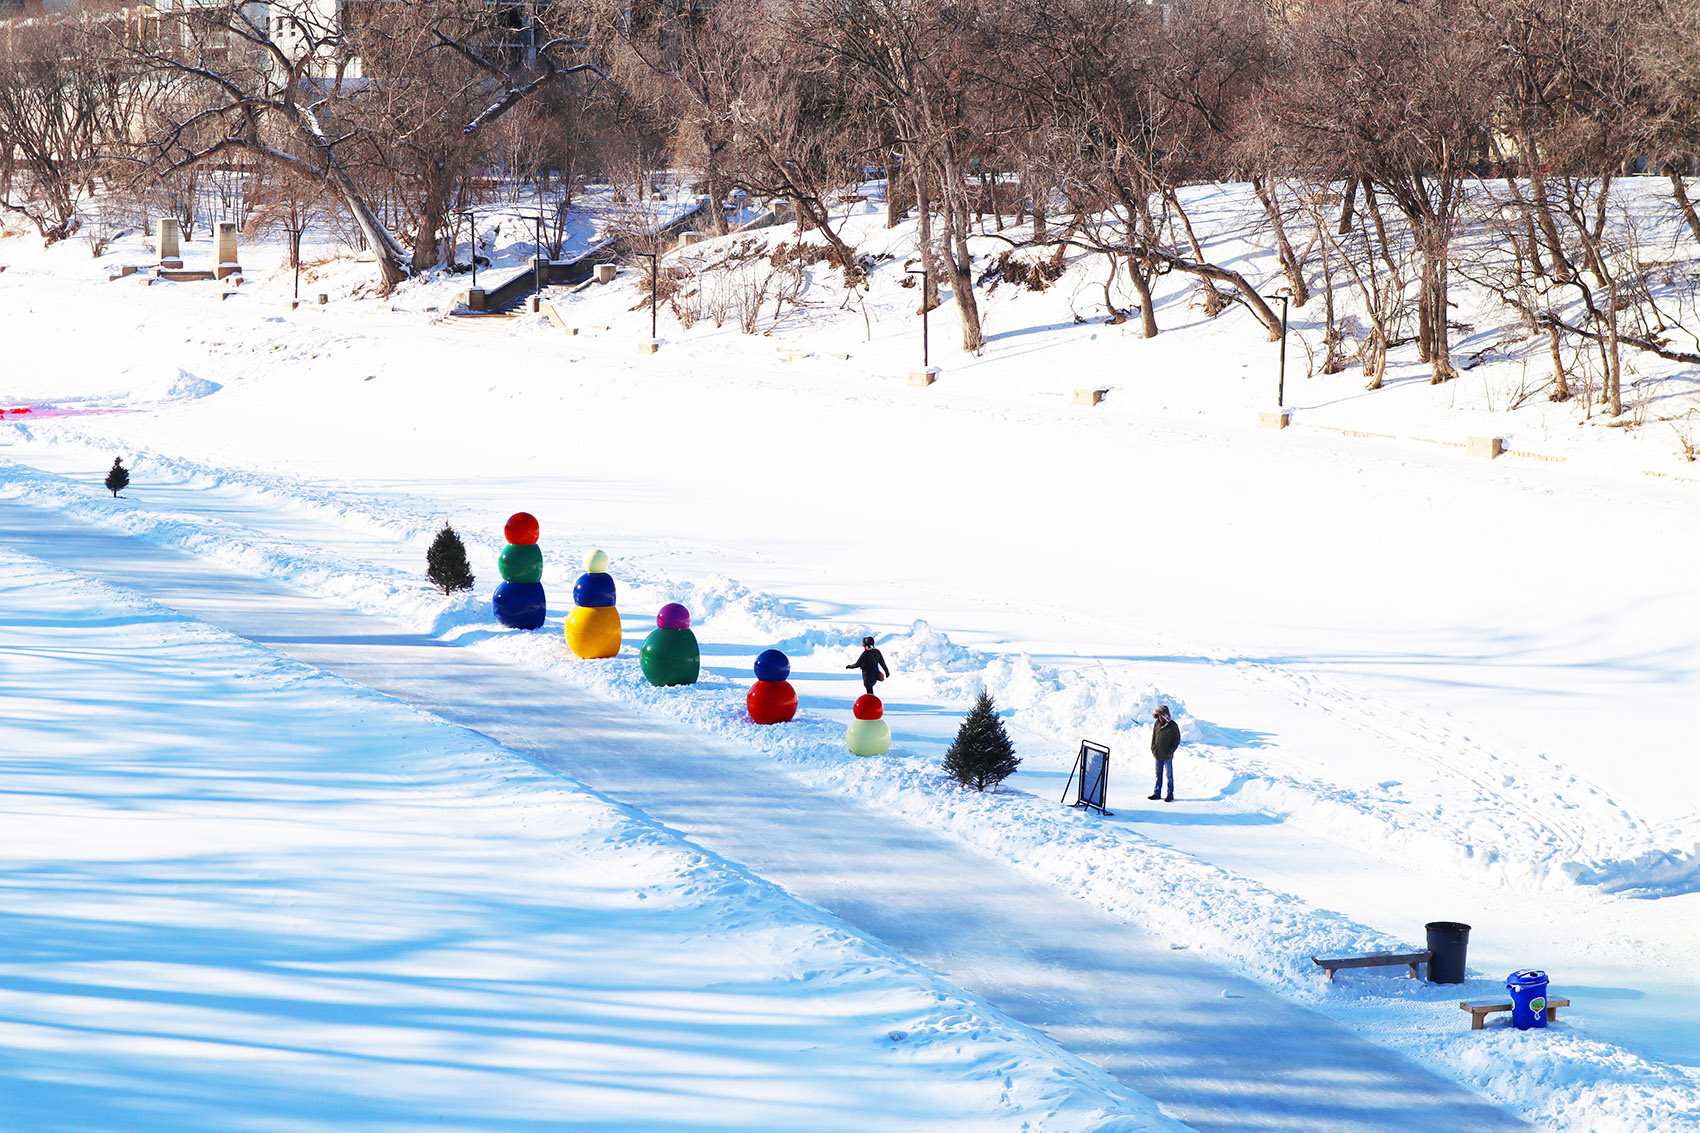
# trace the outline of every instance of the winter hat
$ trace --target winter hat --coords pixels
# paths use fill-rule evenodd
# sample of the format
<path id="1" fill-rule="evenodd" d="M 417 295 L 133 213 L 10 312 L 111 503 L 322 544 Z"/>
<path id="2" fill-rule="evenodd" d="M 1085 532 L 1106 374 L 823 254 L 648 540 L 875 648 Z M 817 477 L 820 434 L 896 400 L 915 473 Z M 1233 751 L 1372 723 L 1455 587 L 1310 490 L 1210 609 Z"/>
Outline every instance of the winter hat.
<path id="1" fill-rule="evenodd" d="M 871 636 L 867 636 L 862 639 L 862 644 L 866 647 L 872 647 L 875 642 L 874 638 Z"/>

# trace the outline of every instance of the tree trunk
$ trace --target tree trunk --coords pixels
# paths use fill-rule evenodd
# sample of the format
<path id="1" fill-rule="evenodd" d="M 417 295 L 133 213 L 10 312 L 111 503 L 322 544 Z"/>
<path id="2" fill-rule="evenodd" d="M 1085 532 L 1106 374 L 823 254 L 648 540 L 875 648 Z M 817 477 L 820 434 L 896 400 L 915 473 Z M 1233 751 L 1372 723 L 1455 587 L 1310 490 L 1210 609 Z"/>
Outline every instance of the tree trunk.
<path id="1" fill-rule="evenodd" d="M 1688 226 L 1696 241 L 1700 241 L 1700 216 L 1687 193 L 1682 175 L 1678 171 L 1673 161 L 1667 161 L 1662 167 L 1671 184 L 1673 196 Z"/>
<path id="2" fill-rule="evenodd" d="M 1279 259 L 1288 282 L 1292 305 L 1301 308 L 1310 297 L 1302 269 L 1287 237 L 1279 203 L 1272 188 L 1263 176 L 1253 178 L 1254 190 L 1271 223 Z"/>
<path id="3" fill-rule="evenodd" d="M 1565 366 L 1562 359 L 1560 333 L 1557 325 L 1549 322 L 1547 326 L 1549 337 L 1549 346 L 1554 372 L 1554 388 L 1549 400 L 1557 402 L 1568 401 L 1571 395 Z"/>
<path id="4" fill-rule="evenodd" d="M 1164 186 L 1163 193 L 1173 214 L 1180 219 L 1189 246 L 1196 261 L 1205 262 L 1205 256 L 1201 244 L 1196 236 L 1188 215 L 1178 199 L 1178 195 L 1171 186 Z M 1206 317 L 1215 318 L 1222 310 L 1221 300 L 1213 284 L 1205 280 L 1202 285 L 1204 289 L 1204 310 Z"/>
<path id="5" fill-rule="evenodd" d="M 1321 370 L 1325 375 L 1339 372 L 1345 368 L 1345 362 L 1339 355 L 1339 347 L 1342 337 L 1337 325 L 1334 296 L 1333 259 L 1329 241 L 1324 237 L 1321 250 L 1324 289 L 1323 294 L 1325 306 L 1325 357 Z M 1321 216 L 1315 217 L 1320 224 Z"/>
<path id="6" fill-rule="evenodd" d="M 412 264 L 420 271 L 428 270 L 436 265 L 440 257 L 440 236 L 450 201 L 452 186 L 446 183 L 448 176 L 444 162 L 435 162 L 426 180 L 420 202 L 419 217 L 412 248 Z"/>
<path id="7" fill-rule="evenodd" d="M 1420 334 L 1427 357 L 1432 369 L 1431 384 L 1440 384 L 1458 377 L 1450 359 L 1448 318 L 1449 304 L 1449 260 L 1444 233 L 1433 231 L 1441 222 L 1434 218 L 1426 218 L 1423 235 L 1421 299 L 1420 312 L 1423 328 Z"/>
<path id="8" fill-rule="evenodd" d="M 947 144 L 942 155 L 945 186 L 939 196 L 944 207 L 947 230 L 946 259 L 962 329 L 964 351 L 977 354 L 985 344 L 973 284 L 972 260 L 968 244 L 971 222 L 966 183 Z"/>
<path id="9" fill-rule="evenodd" d="M 918 250 L 924 273 L 924 287 L 919 312 L 930 311 L 938 306 L 938 273 L 932 231 L 932 213 L 928 199 L 925 176 L 922 161 L 910 159 L 909 164 L 916 197 Z"/>
<path id="10" fill-rule="evenodd" d="M 1560 283 L 1567 282 L 1573 277 L 1575 270 L 1565 253 L 1552 213 L 1551 201 L 1547 193 L 1545 178 L 1540 176 L 1538 169 L 1530 170 L 1529 177 L 1534 216 L 1547 245 L 1548 251 L 1554 267 L 1553 278 Z"/>
<path id="11" fill-rule="evenodd" d="M 895 227 L 904 217 L 906 211 L 900 207 L 903 168 L 901 157 L 895 157 L 887 164 L 886 175 L 886 193 L 887 199 L 885 227 L 889 229 Z"/>
<path id="12" fill-rule="evenodd" d="M 391 233 L 381 222 L 339 162 L 330 160 L 326 172 L 326 179 L 342 200 L 366 241 L 368 249 L 374 254 L 380 278 L 381 293 L 387 293 L 409 277 L 409 266 L 402 249 Z"/>
<path id="13" fill-rule="evenodd" d="M 1369 356 L 1364 365 L 1369 376 L 1369 380 L 1365 388 L 1369 390 L 1378 390 L 1383 387 L 1386 369 L 1387 349 L 1387 342 L 1378 325 L 1372 332 L 1368 350 Z"/>
<path id="14" fill-rule="evenodd" d="M 1360 179 L 1354 176 L 1347 179 L 1337 229 L 1337 234 L 1343 236 L 1349 234 L 1353 225 L 1354 213 L 1357 194 L 1359 190 Z"/>

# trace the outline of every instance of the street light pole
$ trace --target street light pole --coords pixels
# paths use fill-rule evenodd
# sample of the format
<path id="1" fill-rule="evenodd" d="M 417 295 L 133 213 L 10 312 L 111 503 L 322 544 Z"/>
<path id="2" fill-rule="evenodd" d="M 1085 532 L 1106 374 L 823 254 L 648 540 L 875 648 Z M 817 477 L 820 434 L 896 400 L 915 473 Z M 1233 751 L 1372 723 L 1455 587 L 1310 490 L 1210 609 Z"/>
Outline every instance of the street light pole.
<path id="1" fill-rule="evenodd" d="M 305 224 L 298 218 L 291 232 L 292 240 L 292 257 L 294 272 L 294 286 L 293 307 L 299 307 L 300 246 Z"/>
<path id="2" fill-rule="evenodd" d="M 534 257 L 534 289 L 537 295 L 541 298 L 544 288 L 543 245 L 543 217 L 541 207 L 536 217 L 535 237 L 536 251 Z"/>
<path id="3" fill-rule="evenodd" d="M 1285 288 L 1276 294 L 1263 296 L 1267 299 L 1279 299 L 1282 305 L 1280 349 L 1278 379 L 1278 409 L 1284 408 L 1284 383 L 1286 364 L 1286 350 L 1288 327 L 1288 315 L 1290 294 Z"/>
<path id="4" fill-rule="evenodd" d="M 928 287 L 929 274 L 927 269 L 906 269 L 907 274 L 921 276 L 921 311 L 923 327 L 923 370 L 929 369 L 928 306 L 929 285 Z"/>
<path id="5" fill-rule="evenodd" d="M 477 267 L 476 234 L 476 224 L 475 213 L 472 209 L 468 209 L 467 214 L 469 225 L 470 254 L 472 271 L 472 288 L 477 289 Z"/>

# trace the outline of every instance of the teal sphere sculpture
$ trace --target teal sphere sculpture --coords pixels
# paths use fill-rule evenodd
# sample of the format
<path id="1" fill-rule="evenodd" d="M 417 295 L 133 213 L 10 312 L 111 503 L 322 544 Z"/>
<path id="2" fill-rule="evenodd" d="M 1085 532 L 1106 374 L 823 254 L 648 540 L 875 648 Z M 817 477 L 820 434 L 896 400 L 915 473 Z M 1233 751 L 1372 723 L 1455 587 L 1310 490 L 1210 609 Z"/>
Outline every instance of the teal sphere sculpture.
<path id="1" fill-rule="evenodd" d="M 662 607 L 656 618 L 657 628 L 649 635 L 640 651 L 640 667 L 650 684 L 663 687 L 696 683 L 700 674 L 700 650 L 694 634 L 690 628 L 689 610 L 677 603 L 668 603 Z"/>

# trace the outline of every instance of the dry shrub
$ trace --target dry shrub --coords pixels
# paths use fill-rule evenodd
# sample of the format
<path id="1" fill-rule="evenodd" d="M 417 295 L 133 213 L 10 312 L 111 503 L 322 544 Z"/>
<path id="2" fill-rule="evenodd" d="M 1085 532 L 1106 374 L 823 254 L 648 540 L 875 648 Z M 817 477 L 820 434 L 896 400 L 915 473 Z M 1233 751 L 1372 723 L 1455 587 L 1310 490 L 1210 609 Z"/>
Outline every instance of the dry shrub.
<path id="1" fill-rule="evenodd" d="M 1013 249 L 1004 251 L 980 279 L 981 285 L 990 282 L 989 293 L 994 292 L 999 284 L 1005 282 L 1036 292 L 1047 290 L 1064 272 L 1062 249 L 1060 245 L 1048 259 L 1032 261 L 1018 257 Z"/>

